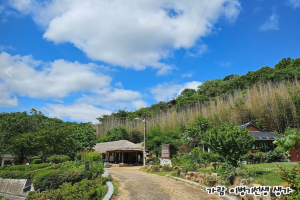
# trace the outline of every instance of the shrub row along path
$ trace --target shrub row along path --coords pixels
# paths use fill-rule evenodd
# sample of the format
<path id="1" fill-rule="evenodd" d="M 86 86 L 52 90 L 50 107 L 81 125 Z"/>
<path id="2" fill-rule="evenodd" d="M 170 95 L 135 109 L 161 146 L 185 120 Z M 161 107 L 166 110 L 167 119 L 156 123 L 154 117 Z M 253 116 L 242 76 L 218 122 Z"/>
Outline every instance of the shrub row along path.
<path id="1" fill-rule="evenodd" d="M 136 167 L 121 167 L 105 168 L 105 171 L 109 171 L 111 174 L 113 179 L 119 181 L 119 191 L 118 195 L 113 196 L 112 200 L 178 200 L 189 199 L 198 200 L 217 200 L 224 199 L 216 195 L 209 195 L 204 189 L 179 181 L 177 181 L 169 177 L 160 176 L 155 174 L 148 173 L 140 170 L 140 166 Z"/>

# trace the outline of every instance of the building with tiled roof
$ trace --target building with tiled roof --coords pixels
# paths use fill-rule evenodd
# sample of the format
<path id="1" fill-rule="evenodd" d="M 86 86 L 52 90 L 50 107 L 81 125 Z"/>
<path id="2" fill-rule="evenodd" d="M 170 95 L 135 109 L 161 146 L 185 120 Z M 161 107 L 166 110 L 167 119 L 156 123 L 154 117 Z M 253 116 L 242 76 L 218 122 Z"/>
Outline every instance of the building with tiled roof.
<path id="1" fill-rule="evenodd" d="M 268 132 L 266 132 L 260 128 L 255 125 L 250 121 L 250 122 L 238 126 L 239 129 L 245 128 L 248 129 L 250 134 L 253 135 L 256 140 L 255 143 L 252 148 L 251 152 L 261 151 L 265 151 L 275 150 L 273 149 L 277 146 L 273 144 L 273 141 L 277 138 L 282 138 L 283 136 Z"/>

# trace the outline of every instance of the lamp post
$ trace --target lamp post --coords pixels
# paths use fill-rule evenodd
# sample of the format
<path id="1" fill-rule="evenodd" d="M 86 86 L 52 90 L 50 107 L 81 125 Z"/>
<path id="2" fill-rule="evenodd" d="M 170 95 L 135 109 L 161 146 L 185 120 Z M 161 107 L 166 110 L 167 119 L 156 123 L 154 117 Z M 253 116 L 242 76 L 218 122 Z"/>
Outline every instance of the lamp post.
<path id="1" fill-rule="evenodd" d="M 144 145 L 143 160 L 143 165 L 145 168 L 146 162 L 146 113 L 144 113 L 144 120 L 142 121 L 144 124 Z M 142 119 L 136 118 L 135 117 L 136 120 L 140 120 Z"/>

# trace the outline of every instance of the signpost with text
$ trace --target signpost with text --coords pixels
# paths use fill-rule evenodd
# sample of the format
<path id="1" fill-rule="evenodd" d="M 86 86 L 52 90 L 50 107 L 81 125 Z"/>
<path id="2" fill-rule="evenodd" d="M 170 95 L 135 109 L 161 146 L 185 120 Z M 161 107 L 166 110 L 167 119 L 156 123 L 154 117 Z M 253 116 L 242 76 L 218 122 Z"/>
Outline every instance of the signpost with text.
<path id="1" fill-rule="evenodd" d="M 170 159 L 170 149 L 169 144 L 165 144 L 167 145 L 162 145 L 161 148 L 161 159 Z"/>

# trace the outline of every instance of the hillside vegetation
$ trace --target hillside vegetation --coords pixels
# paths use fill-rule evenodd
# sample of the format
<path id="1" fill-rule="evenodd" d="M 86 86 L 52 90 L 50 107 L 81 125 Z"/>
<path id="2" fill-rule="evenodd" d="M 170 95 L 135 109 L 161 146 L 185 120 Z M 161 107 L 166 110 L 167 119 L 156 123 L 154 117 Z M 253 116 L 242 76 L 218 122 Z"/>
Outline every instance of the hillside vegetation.
<path id="1" fill-rule="evenodd" d="M 300 113 L 300 58 L 293 59 L 289 58 L 284 58 L 272 68 L 267 66 L 255 71 L 250 71 L 245 75 L 229 75 L 221 79 L 208 80 L 198 87 L 197 91 L 193 89 L 185 89 L 178 97 L 167 102 L 160 102 L 147 108 L 142 108 L 136 111 L 132 112 L 124 110 L 97 118 L 101 123 L 97 128 L 98 137 L 103 136 L 106 131 L 118 126 L 123 126 L 129 131 L 136 130 L 143 131 L 143 124 L 139 121 L 133 119 L 136 117 L 142 117 L 145 111 L 147 114 L 147 131 L 158 126 L 163 130 L 167 129 L 174 130 L 184 130 L 187 125 L 193 123 L 196 116 L 201 115 L 211 118 L 214 125 L 218 125 L 222 122 L 227 121 L 231 122 L 237 125 L 251 121 L 266 131 L 274 131 L 282 133 L 288 126 L 300 128 L 300 121 L 299 117 Z"/>

